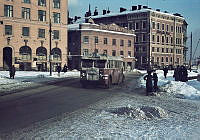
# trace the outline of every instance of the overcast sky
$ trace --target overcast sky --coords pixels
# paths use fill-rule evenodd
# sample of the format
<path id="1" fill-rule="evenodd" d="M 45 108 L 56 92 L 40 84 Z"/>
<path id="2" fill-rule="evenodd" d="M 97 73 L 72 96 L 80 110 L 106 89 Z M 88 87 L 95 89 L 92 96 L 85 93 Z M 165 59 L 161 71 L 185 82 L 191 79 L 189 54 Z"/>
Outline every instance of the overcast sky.
<path id="1" fill-rule="evenodd" d="M 70 17 L 79 16 L 84 17 L 85 12 L 88 11 L 88 5 L 91 4 L 91 9 L 93 13 L 96 6 L 100 15 L 101 13 L 102 15 L 102 10 L 108 8 L 109 6 L 110 11 L 115 13 L 118 12 L 120 7 L 123 7 L 129 10 L 130 10 L 133 5 L 147 5 L 153 9 L 161 9 L 161 11 L 167 11 L 170 13 L 180 13 L 186 20 L 188 24 L 188 35 L 189 37 L 192 31 L 193 33 L 193 50 L 195 50 L 197 43 L 200 38 L 200 0 L 68 0 L 69 6 Z M 196 53 L 196 55 L 200 56 L 200 45 L 199 43 L 198 50 Z M 188 48 L 190 43 L 188 39 Z"/>

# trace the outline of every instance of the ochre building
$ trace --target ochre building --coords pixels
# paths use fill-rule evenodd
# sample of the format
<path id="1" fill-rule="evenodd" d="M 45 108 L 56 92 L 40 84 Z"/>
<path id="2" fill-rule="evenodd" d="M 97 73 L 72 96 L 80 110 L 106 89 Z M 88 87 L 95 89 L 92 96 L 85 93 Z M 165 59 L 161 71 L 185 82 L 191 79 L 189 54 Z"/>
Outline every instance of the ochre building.
<path id="1" fill-rule="evenodd" d="M 11 65 L 15 65 L 16 68 L 20 70 L 34 70 L 45 71 L 49 70 L 51 61 L 52 67 L 54 71 L 57 65 L 63 65 L 67 63 L 67 5 L 67 0 L 1 0 L 0 5 L 0 69 L 7 70 Z M 51 56 L 50 53 L 50 48 L 51 50 Z"/>

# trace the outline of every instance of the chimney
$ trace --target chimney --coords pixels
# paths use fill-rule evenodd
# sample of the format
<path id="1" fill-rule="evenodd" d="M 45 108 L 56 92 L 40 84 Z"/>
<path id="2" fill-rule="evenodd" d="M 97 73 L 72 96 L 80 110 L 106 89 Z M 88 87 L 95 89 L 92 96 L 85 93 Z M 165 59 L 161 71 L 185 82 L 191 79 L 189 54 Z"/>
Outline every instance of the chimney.
<path id="1" fill-rule="evenodd" d="M 137 6 L 132 6 L 132 11 L 137 10 Z"/>
<path id="2" fill-rule="evenodd" d="M 107 14 L 106 13 L 106 10 L 103 10 L 103 15 Z"/>
<path id="3" fill-rule="evenodd" d="M 125 11 L 128 10 L 122 7 L 120 7 L 120 13 Z"/>
<path id="4" fill-rule="evenodd" d="M 141 10 L 142 6 L 143 5 L 138 5 L 138 10 Z"/>
<path id="5" fill-rule="evenodd" d="M 160 12 L 160 9 L 156 9 L 156 11 Z"/>
<path id="6" fill-rule="evenodd" d="M 94 16 L 97 16 L 98 14 L 97 7 L 95 7 Z"/>
<path id="7" fill-rule="evenodd" d="M 148 6 L 143 6 L 144 9 L 148 9 Z"/>
<path id="8" fill-rule="evenodd" d="M 109 10 L 109 6 L 108 8 L 107 13 L 108 14 L 112 11 Z"/>

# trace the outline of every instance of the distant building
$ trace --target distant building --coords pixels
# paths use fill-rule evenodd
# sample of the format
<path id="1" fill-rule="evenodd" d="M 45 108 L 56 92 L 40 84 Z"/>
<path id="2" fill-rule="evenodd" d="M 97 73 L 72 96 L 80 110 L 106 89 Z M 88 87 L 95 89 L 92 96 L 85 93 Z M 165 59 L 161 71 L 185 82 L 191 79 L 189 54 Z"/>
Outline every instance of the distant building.
<path id="1" fill-rule="evenodd" d="M 58 65 L 64 65 L 67 61 L 67 0 L 1 0 L 0 11 L 0 69 L 7 70 L 11 65 L 15 65 L 17 69 L 24 70 L 31 70 L 33 69 L 38 70 L 45 71 L 49 69 L 50 44 L 50 38 L 49 34 L 50 26 L 50 17 L 52 24 L 52 51 L 51 49 L 52 57 L 52 67 L 54 68 Z"/>
<path id="2" fill-rule="evenodd" d="M 108 13 L 104 10 L 102 15 L 91 16 L 96 24 L 110 24 L 114 23 L 122 27 L 126 27 L 130 30 L 135 30 L 136 38 L 135 42 L 135 46 L 136 68 L 145 68 L 149 66 L 161 67 L 165 65 L 180 65 L 184 64 L 186 56 L 187 46 L 186 48 L 187 32 L 187 24 L 184 18 L 179 14 L 170 14 L 167 12 L 161 12 L 160 9 L 154 10 L 145 6 L 140 5 L 136 6 L 132 6 L 132 10 L 128 11 L 124 8 L 120 8 L 120 13 Z M 86 18 L 87 21 L 87 15 Z"/>
<path id="3" fill-rule="evenodd" d="M 135 64 L 134 49 L 134 40 L 135 36 L 134 31 L 130 30 L 126 28 L 120 27 L 115 24 L 111 24 L 107 25 L 102 24 L 98 25 L 93 23 L 89 21 L 90 23 L 75 24 L 69 25 L 68 26 L 68 33 L 69 37 L 68 41 L 69 53 L 69 59 L 68 63 L 69 68 L 74 69 L 80 69 L 80 64 L 81 56 L 87 55 L 91 55 L 95 53 L 96 53 L 109 56 L 120 56 L 122 57 L 124 61 L 124 65 L 125 69 L 133 69 Z"/>

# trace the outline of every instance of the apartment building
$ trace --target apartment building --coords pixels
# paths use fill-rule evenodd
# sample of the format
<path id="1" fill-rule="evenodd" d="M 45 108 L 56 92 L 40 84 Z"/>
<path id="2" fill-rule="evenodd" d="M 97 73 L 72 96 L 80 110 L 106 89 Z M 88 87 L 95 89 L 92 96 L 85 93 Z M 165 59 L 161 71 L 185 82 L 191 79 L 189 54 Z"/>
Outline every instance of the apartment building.
<path id="1" fill-rule="evenodd" d="M 49 70 L 51 64 L 53 71 L 57 65 L 63 65 L 67 63 L 67 5 L 67 0 L 1 0 L 0 5 L 0 70 L 7 70 L 11 65 L 15 65 L 16 68 L 20 70 L 34 70 L 45 71 Z"/>
<path id="2" fill-rule="evenodd" d="M 128 11 L 124 8 L 120 8 L 120 13 L 109 13 L 104 10 L 102 15 L 98 15 L 98 12 L 95 10 L 94 16 L 88 16 L 93 18 L 94 22 L 97 24 L 103 23 L 104 24 L 110 24 L 114 23 L 122 27 L 126 27 L 130 30 L 135 30 L 136 37 L 135 42 L 135 49 L 136 67 L 139 68 L 145 68 L 149 66 L 162 67 L 168 65 L 174 66 L 179 65 L 183 65 L 185 61 L 187 48 L 186 46 L 187 34 L 187 23 L 183 17 L 179 14 L 171 14 L 167 12 L 161 12 L 160 9 L 153 10 L 145 6 L 139 5 L 137 6 L 132 6 L 132 10 Z M 87 15 L 93 15 L 87 12 L 86 16 L 86 20 L 88 19 Z"/>
<path id="3" fill-rule="evenodd" d="M 69 45 L 68 43 L 70 57 L 68 66 L 73 69 L 78 69 L 80 68 L 80 64 L 81 56 L 87 55 L 91 55 L 95 53 L 102 55 L 111 56 L 120 56 L 123 58 L 124 64 L 124 68 L 128 70 L 129 70 L 133 69 L 135 64 L 134 51 L 134 39 L 135 35 L 133 30 L 129 30 L 126 28 L 121 27 L 115 24 L 109 24 L 107 25 L 101 24 L 100 25 L 92 23 L 90 18 L 89 23 L 73 24 L 68 26 L 69 41 Z"/>

